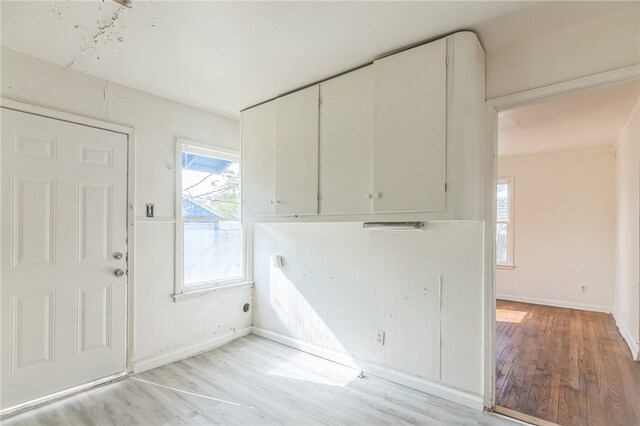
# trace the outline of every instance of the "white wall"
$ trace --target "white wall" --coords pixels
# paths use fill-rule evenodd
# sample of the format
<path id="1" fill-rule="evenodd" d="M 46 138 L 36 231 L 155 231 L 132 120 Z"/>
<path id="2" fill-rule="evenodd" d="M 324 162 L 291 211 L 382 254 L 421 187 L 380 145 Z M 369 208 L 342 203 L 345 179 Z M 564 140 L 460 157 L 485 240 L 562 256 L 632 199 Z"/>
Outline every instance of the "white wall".
<path id="1" fill-rule="evenodd" d="M 635 359 L 640 359 L 639 349 L 640 343 L 640 232 L 639 225 L 640 217 L 640 114 L 638 103 L 630 117 L 629 125 L 625 127 L 618 141 L 615 162 L 616 167 L 615 180 L 616 222 L 615 309 L 615 315 L 620 331 L 630 347 Z"/>
<path id="2" fill-rule="evenodd" d="M 482 324 L 483 227 L 481 222 L 429 222 L 424 231 L 386 232 L 365 231 L 360 223 L 321 223 L 261 224 L 255 226 L 254 268 L 256 285 L 255 294 L 254 326 L 258 328 L 373 364 L 445 384 L 478 395 L 482 394 Z M 269 256 L 277 254 L 284 256 L 284 268 L 278 270 L 271 265 Z M 386 341 L 384 347 L 375 343 L 375 329 L 386 331 Z M 442 302 L 440 296 L 439 279 L 442 275 Z"/>
<path id="3" fill-rule="evenodd" d="M 502 158 L 498 159 L 498 177 L 515 177 L 514 189 L 514 257 L 515 269 L 498 269 L 496 279 L 497 296 L 502 297 L 544 302 L 573 307 L 613 312 L 615 211 L 614 196 L 614 161 L 612 148 L 596 149 Z M 584 284 L 588 287 L 587 294 L 580 293 L 579 287 Z"/>
<path id="4" fill-rule="evenodd" d="M 155 215 L 170 220 L 174 218 L 174 148 L 176 136 L 235 149 L 239 148 L 238 121 L 170 101 L 119 85 L 4 48 L 2 49 L 1 97 L 136 128 L 136 153 L 135 176 L 136 216 L 143 217 L 146 202 L 155 202 Z M 200 349 L 214 338 L 232 336 L 234 331 L 251 326 L 251 313 L 242 313 L 242 304 L 251 301 L 251 289 L 205 296 L 174 303 L 170 296 L 173 292 L 174 272 L 174 224 L 170 222 L 150 222 L 142 220 L 135 222 L 135 307 L 135 364 L 161 362 L 174 351 L 191 347 Z"/>
<path id="5" fill-rule="evenodd" d="M 487 53 L 487 98 L 489 99 L 607 71 L 640 63 L 640 5 L 636 4 L 585 22 L 576 24 Z"/>

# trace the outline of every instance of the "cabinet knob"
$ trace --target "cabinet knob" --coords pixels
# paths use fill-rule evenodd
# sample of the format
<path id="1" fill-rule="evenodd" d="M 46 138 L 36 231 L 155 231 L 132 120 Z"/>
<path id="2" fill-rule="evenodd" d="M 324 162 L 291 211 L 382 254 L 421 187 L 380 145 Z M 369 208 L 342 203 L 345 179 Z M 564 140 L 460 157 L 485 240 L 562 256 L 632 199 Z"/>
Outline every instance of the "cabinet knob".
<path id="1" fill-rule="evenodd" d="M 280 200 L 275 200 L 275 204 L 280 204 Z"/>
<path id="2" fill-rule="evenodd" d="M 380 198 L 382 197 L 382 193 L 380 192 L 376 192 L 375 195 L 376 198 Z"/>
<path id="3" fill-rule="evenodd" d="M 365 197 L 367 199 L 372 199 L 373 195 L 371 193 L 367 193 Z"/>

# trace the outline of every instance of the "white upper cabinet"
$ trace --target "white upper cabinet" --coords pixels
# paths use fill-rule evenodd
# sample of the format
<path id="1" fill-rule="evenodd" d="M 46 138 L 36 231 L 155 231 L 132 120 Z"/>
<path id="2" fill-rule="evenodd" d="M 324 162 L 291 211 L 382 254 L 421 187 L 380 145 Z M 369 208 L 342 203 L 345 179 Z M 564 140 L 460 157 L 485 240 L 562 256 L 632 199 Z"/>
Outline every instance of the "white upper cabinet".
<path id="1" fill-rule="evenodd" d="M 243 217 L 310 215 L 318 214 L 318 136 L 319 90 L 317 85 L 246 110 L 242 112 L 242 177 Z"/>
<path id="2" fill-rule="evenodd" d="M 373 202 L 373 80 L 373 66 L 368 66 L 321 83 L 321 161 L 322 169 L 321 192 L 321 209 L 323 214 L 366 214 L 372 212 Z"/>
<path id="3" fill-rule="evenodd" d="M 316 218 L 305 220 L 376 221 L 427 220 L 483 220 L 487 185 L 492 181 L 486 166 L 490 150 L 484 146 L 485 54 L 475 34 L 468 32 L 459 32 L 442 39 L 382 58 L 366 66 L 242 112 L 243 216 L 254 221 L 282 221 L 284 217 L 321 214 Z"/>
<path id="4" fill-rule="evenodd" d="M 318 130 L 319 112 L 319 86 L 316 85 L 276 99 L 276 132 L 275 155 L 275 214 L 287 216 L 292 215 L 318 215 L 318 188 L 319 146 L 318 142 L 319 134 Z"/>
<path id="5" fill-rule="evenodd" d="M 244 216 L 270 216 L 275 214 L 275 151 L 276 119 L 276 105 L 275 100 L 243 111 L 242 116 L 242 149 L 241 153 L 242 165 L 241 169 L 242 177 L 242 196 L 243 200 L 242 211 Z"/>
<path id="6" fill-rule="evenodd" d="M 375 61 L 373 65 L 374 77 L 374 212 L 425 212 L 446 210 L 446 191 L 447 111 L 447 40 L 443 39 Z"/>

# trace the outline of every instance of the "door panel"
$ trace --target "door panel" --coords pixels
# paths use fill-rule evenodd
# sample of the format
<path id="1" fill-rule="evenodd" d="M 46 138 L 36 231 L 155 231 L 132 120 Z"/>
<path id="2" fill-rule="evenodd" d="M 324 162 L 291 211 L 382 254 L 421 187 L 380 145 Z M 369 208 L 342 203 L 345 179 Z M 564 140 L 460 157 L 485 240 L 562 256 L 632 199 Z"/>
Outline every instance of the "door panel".
<path id="1" fill-rule="evenodd" d="M 242 112 L 242 150 L 241 154 L 242 164 L 241 170 L 242 176 L 242 195 L 243 199 L 242 212 L 243 216 L 273 216 L 275 212 L 274 202 L 275 198 L 274 180 L 275 176 L 275 137 L 276 115 L 275 100 Z"/>
<path id="2" fill-rule="evenodd" d="M 103 349 L 108 349 L 110 345 L 112 304 L 112 286 L 110 283 L 104 286 L 98 286 L 83 288 L 80 285 L 77 290 L 78 334 L 78 354 L 81 355 Z"/>
<path id="3" fill-rule="evenodd" d="M 12 257 L 12 264 L 13 268 L 21 266 L 30 267 L 46 264 L 54 265 L 55 251 L 54 216 L 56 200 L 54 191 L 56 184 L 54 180 L 17 177 L 13 179 L 13 193 L 11 209 L 11 219 L 13 224 L 12 241 L 13 250 Z"/>
<path id="4" fill-rule="evenodd" d="M 78 230 L 79 262 L 90 260 L 103 260 L 108 261 L 111 254 L 111 212 L 113 211 L 112 200 L 112 185 L 103 185 L 80 182 L 79 187 Z"/>
<path id="5" fill-rule="evenodd" d="M 125 371 L 126 275 L 119 278 L 114 275 L 115 268 L 126 270 L 126 217 L 127 139 L 125 135 L 1 108 L 2 132 L 2 238 L 1 380 L 1 405 L 3 409 L 104 377 Z M 114 259 L 114 251 L 124 253 L 121 259 Z"/>
<path id="6" fill-rule="evenodd" d="M 372 212 L 373 146 L 373 68 L 369 66 L 332 79 L 321 84 L 322 99 L 321 112 L 321 165 L 322 169 L 321 204 L 323 214 L 366 214 Z"/>
<path id="7" fill-rule="evenodd" d="M 53 362 L 55 296 L 54 292 L 35 292 L 10 295 L 10 322 L 12 326 L 10 331 L 11 341 L 15 342 L 11 355 L 11 368 L 12 374 L 27 369 L 36 367 Z"/>
<path id="8" fill-rule="evenodd" d="M 319 104 L 319 87 L 316 85 L 277 99 L 276 106 L 275 195 L 275 215 L 318 215 L 318 126 Z"/>
<path id="9" fill-rule="evenodd" d="M 375 129 L 374 152 L 374 212 L 380 212 L 445 211 L 446 207 L 445 191 L 446 175 L 446 109 L 447 103 L 446 38 L 396 54 L 374 62 L 374 123 Z"/>

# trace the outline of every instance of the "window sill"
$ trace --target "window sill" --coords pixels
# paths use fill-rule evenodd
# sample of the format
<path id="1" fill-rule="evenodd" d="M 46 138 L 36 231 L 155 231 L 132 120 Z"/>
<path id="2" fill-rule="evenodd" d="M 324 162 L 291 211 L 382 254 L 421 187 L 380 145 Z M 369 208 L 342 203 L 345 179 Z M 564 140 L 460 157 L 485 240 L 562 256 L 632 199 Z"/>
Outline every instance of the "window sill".
<path id="1" fill-rule="evenodd" d="M 515 269 L 515 265 L 509 265 L 506 264 L 502 265 L 496 265 L 496 269 L 504 269 L 511 270 Z"/>
<path id="2" fill-rule="evenodd" d="M 177 293 L 172 295 L 174 302 L 178 302 L 187 299 L 203 296 L 210 294 L 231 291 L 235 291 L 254 287 L 254 281 L 244 281 L 242 282 L 221 285 L 213 287 L 195 290 L 187 291 L 181 293 Z"/>

